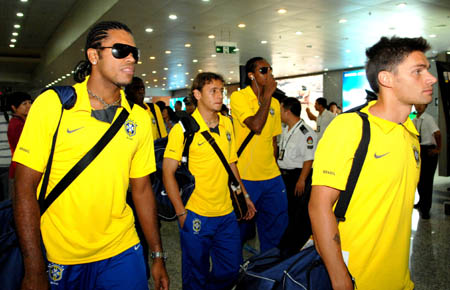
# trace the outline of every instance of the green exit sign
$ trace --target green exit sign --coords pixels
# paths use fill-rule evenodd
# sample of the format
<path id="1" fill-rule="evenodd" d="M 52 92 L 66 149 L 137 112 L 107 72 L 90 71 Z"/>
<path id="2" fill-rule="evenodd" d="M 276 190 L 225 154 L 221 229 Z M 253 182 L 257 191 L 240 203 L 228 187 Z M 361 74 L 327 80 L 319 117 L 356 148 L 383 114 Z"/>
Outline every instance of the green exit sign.
<path id="1" fill-rule="evenodd" d="M 237 47 L 237 43 L 233 42 L 216 42 L 215 51 L 219 54 L 236 54 L 238 50 Z"/>

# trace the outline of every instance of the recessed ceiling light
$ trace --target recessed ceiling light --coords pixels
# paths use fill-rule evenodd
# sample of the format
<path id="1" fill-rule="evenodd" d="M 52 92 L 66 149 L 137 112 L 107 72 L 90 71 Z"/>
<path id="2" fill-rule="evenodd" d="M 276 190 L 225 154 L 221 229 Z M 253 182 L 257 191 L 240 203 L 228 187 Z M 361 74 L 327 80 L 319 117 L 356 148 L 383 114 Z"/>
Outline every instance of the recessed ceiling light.
<path id="1" fill-rule="evenodd" d="M 288 12 L 287 11 L 285 8 L 281 8 L 276 11 L 280 14 L 284 14 Z"/>
<path id="2" fill-rule="evenodd" d="M 189 72 L 185 72 L 185 75 L 189 75 Z"/>
<path id="3" fill-rule="evenodd" d="M 145 77 L 147 75 L 144 73 L 142 73 L 142 76 Z"/>
<path id="4" fill-rule="evenodd" d="M 61 81 L 63 79 L 59 78 L 58 77 L 58 81 Z"/>
<path id="5" fill-rule="evenodd" d="M 177 77 L 176 73 L 175 75 L 173 75 L 174 78 L 178 78 Z"/>
<path id="6" fill-rule="evenodd" d="M 342 23 L 346 23 L 347 21 L 347 19 L 340 19 L 338 22 L 342 24 Z"/>
<path id="7" fill-rule="evenodd" d="M 169 19 L 176 20 L 177 18 L 178 17 L 174 14 L 170 14 L 172 15 L 169 15 Z"/>
<path id="8" fill-rule="evenodd" d="M 146 84 L 150 83 L 148 82 L 150 81 L 145 81 Z"/>
<path id="9" fill-rule="evenodd" d="M 10 48 L 14 48 L 16 46 L 14 44 L 10 44 L 9 46 Z"/>
<path id="10" fill-rule="evenodd" d="M 170 50 L 166 50 L 165 53 L 167 54 L 171 54 L 171 51 Z"/>
<path id="11" fill-rule="evenodd" d="M 231 80 L 233 78 L 229 77 L 228 80 Z"/>
<path id="12" fill-rule="evenodd" d="M 19 12 L 15 15 L 18 17 L 22 17 L 25 15 L 21 12 Z"/>
<path id="13" fill-rule="evenodd" d="M 352 65 L 347 66 L 350 68 L 351 68 L 354 66 Z"/>
<path id="14" fill-rule="evenodd" d="M 157 85 L 153 86 L 157 88 L 159 86 Z"/>
<path id="15" fill-rule="evenodd" d="M 216 54 L 212 54 L 211 57 L 215 58 L 216 56 Z"/>
<path id="16" fill-rule="evenodd" d="M 159 80 L 155 79 L 152 81 L 156 82 Z"/>
<path id="17" fill-rule="evenodd" d="M 9 40 L 13 43 L 16 43 L 17 41 L 17 40 L 13 38 L 14 39 Z"/>
<path id="18" fill-rule="evenodd" d="M 198 69 L 198 72 L 202 73 L 200 72 L 204 71 L 202 69 Z"/>
<path id="19" fill-rule="evenodd" d="M 14 28 L 19 29 L 21 26 L 18 24 L 16 24 L 15 23 Z"/>
<path id="20" fill-rule="evenodd" d="M 191 46 L 191 44 L 190 43 L 186 43 L 184 46 L 187 48 L 190 48 Z"/>
<path id="21" fill-rule="evenodd" d="M 66 77 L 65 75 L 60 78 L 64 79 L 66 78 Z"/>
<path id="22" fill-rule="evenodd" d="M 188 87 L 188 84 L 185 84 L 185 87 Z"/>
<path id="23" fill-rule="evenodd" d="M 145 31 L 149 33 L 153 32 L 154 31 L 153 28 L 149 28 L 151 27 L 145 29 Z"/>
<path id="24" fill-rule="evenodd" d="M 246 26 L 246 24 L 242 23 L 238 24 L 238 27 L 241 28 L 245 28 Z"/>
<path id="25" fill-rule="evenodd" d="M 436 34 L 432 34 L 428 36 L 431 38 L 434 38 L 438 36 Z"/>
<path id="26" fill-rule="evenodd" d="M 167 77 L 163 77 L 163 80 L 167 80 Z"/>
<path id="27" fill-rule="evenodd" d="M 407 6 L 407 3 L 400 3 L 396 5 L 397 7 L 402 8 L 403 8 Z"/>
<path id="28" fill-rule="evenodd" d="M 152 86 L 147 86 L 148 89 L 152 88 L 150 87 Z"/>
<path id="29" fill-rule="evenodd" d="M 180 63 L 178 63 L 177 66 L 180 67 L 183 65 Z"/>
<path id="30" fill-rule="evenodd" d="M 68 74 L 67 72 L 66 76 L 70 76 L 69 72 Z"/>
<path id="31" fill-rule="evenodd" d="M 165 90 L 165 88 L 162 88 L 162 90 Z"/>
<path id="32" fill-rule="evenodd" d="M 298 35 L 302 35 L 302 32 L 300 31 L 296 31 L 295 34 Z"/>
<path id="33" fill-rule="evenodd" d="M 202 2 L 209 2 L 211 0 L 202 0 Z"/>
<path id="34" fill-rule="evenodd" d="M 190 81 L 193 81 L 195 79 L 191 78 Z"/>
<path id="35" fill-rule="evenodd" d="M 150 60 L 154 60 L 155 58 L 155 56 L 150 56 L 149 58 Z"/>
<path id="36" fill-rule="evenodd" d="M 17 32 L 13 32 L 12 35 L 14 36 L 18 36 L 18 33 Z"/>
<path id="37" fill-rule="evenodd" d="M 447 54 L 450 54 L 450 51 L 447 51 Z"/>
<path id="38" fill-rule="evenodd" d="M 230 71 L 230 74 L 234 74 L 234 71 Z"/>
<path id="39" fill-rule="evenodd" d="M 164 84 L 163 82 L 162 86 L 166 86 L 165 82 Z"/>
<path id="40" fill-rule="evenodd" d="M 348 49 L 344 52 L 349 53 L 352 51 L 349 49 Z"/>
<path id="41" fill-rule="evenodd" d="M 215 35 L 209 35 L 208 38 L 210 39 L 214 39 L 215 37 Z"/>
<path id="42" fill-rule="evenodd" d="M 199 61 L 197 59 L 193 59 L 192 61 L 193 63 L 197 63 Z"/>
<path id="43" fill-rule="evenodd" d="M 231 82 L 227 82 L 227 84 L 231 84 Z"/>
<path id="44" fill-rule="evenodd" d="M 324 68 L 324 71 L 328 71 L 329 69 L 328 68 Z"/>
<path id="45" fill-rule="evenodd" d="M 137 64 L 142 64 L 142 61 L 138 61 Z"/>
<path id="46" fill-rule="evenodd" d="M 320 56 L 316 55 L 317 56 L 313 56 L 316 58 L 320 58 Z"/>
<path id="47" fill-rule="evenodd" d="M 165 67 L 164 70 L 167 71 L 168 69 L 169 68 Z"/>
<path id="48" fill-rule="evenodd" d="M 152 73 L 155 74 L 158 72 L 155 70 L 153 70 Z"/>
<path id="49" fill-rule="evenodd" d="M 268 41 L 264 40 L 263 41 L 262 39 L 261 44 L 267 44 Z"/>

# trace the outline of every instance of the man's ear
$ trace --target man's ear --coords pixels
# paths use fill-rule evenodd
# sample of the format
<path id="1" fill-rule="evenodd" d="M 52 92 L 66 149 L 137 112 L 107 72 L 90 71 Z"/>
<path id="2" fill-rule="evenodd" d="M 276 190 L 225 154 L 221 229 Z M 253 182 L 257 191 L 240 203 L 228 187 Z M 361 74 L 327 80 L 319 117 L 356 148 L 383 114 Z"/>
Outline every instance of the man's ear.
<path id="1" fill-rule="evenodd" d="M 253 73 L 249 72 L 248 74 L 248 78 L 251 80 L 254 80 L 254 76 Z"/>
<path id="2" fill-rule="evenodd" d="M 12 112 L 15 113 L 17 109 L 14 105 L 11 105 Z"/>
<path id="3" fill-rule="evenodd" d="M 96 65 L 98 61 L 99 57 L 98 51 L 97 50 L 93 48 L 89 48 L 87 51 L 87 55 L 88 59 L 89 60 L 91 64 Z"/>
<path id="4" fill-rule="evenodd" d="M 380 71 L 378 74 L 378 81 L 379 85 L 384 87 L 391 88 L 393 85 L 393 73 L 386 71 Z"/>
<path id="5" fill-rule="evenodd" d="M 197 101 L 201 99 L 201 95 L 202 96 L 200 91 L 198 89 L 194 89 L 193 91 L 193 95 L 196 99 Z"/>

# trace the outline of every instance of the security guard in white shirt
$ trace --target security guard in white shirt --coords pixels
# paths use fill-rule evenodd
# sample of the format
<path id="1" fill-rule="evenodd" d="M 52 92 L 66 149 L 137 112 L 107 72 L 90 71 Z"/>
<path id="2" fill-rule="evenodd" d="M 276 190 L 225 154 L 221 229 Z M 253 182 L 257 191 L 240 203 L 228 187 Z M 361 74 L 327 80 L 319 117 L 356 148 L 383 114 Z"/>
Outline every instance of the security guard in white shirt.
<path id="1" fill-rule="evenodd" d="M 285 99 L 281 103 L 281 121 L 287 125 L 283 130 L 280 140 L 279 147 L 278 163 L 286 186 L 288 201 L 289 226 L 280 244 L 280 247 L 294 252 L 300 249 L 307 240 L 311 234 L 311 227 L 308 214 L 308 203 L 310 195 L 311 185 L 312 167 L 317 141 L 317 136 L 313 129 L 306 124 L 300 117 L 301 107 L 301 103 L 295 98 L 290 97 Z"/>

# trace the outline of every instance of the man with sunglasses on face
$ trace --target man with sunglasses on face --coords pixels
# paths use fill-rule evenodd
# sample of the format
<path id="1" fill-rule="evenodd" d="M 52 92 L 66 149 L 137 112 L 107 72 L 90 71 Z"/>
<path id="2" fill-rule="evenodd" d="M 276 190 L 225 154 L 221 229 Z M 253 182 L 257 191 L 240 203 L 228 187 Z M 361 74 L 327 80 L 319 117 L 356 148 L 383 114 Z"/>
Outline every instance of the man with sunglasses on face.
<path id="1" fill-rule="evenodd" d="M 17 163 L 14 208 L 16 225 L 24 260 L 25 276 L 22 282 L 22 289 L 94 289 L 148 289 L 142 250 L 135 228 L 133 212 L 126 202 L 126 192 L 130 182 L 132 190 L 132 196 L 140 223 L 152 253 L 153 263 L 151 271 L 157 289 L 168 289 L 169 283 L 163 260 L 164 256 L 158 228 L 154 201 L 149 174 L 155 170 L 155 164 L 150 119 L 142 107 L 128 103 L 121 88 L 131 82 L 139 53 L 129 28 L 118 22 L 102 22 L 95 25 L 88 33 L 85 50 L 87 60 L 78 65 L 75 74 L 78 84 L 74 85 L 77 97 L 72 109 L 64 109 L 57 136 L 47 195 L 61 179 L 99 140 L 123 110 L 130 112 L 128 118 L 113 138 L 100 153 L 62 193 L 41 217 L 37 198 L 42 176 L 45 171 L 54 133 L 57 127 L 61 110 L 61 103 L 54 90 L 48 90 L 37 98 L 31 109 L 14 157 Z M 47 272 L 40 244 L 41 236 L 46 250 Z"/>
<path id="2" fill-rule="evenodd" d="M 254 132 L 254 136 L 250 140 L 239 157 L 237 165 L 243 182 L 257 210 L 256 218 L 261 252 L 277 246 L 288 224 L 286 189 L 276 162 L 276 155 L 277 151 L 276 138 L 282 131 L 281 127 L 280 104 L 272 95 L 278 86 L 272 74 L 272 68 L 266 60 L 260 57 L 256 57 L 249 60 L 246 65 L 246 82 L 248 86 L 244 89 L 233 93 L 230 100 L 233 122 L 236 138 L 237 148 L 241 147 L 250 132 Z M 251 223 L 241 223 L 241 238 L 243 243 L 247 237 Z"/>

